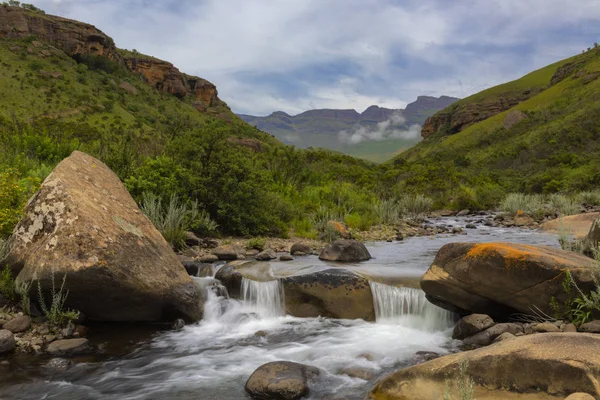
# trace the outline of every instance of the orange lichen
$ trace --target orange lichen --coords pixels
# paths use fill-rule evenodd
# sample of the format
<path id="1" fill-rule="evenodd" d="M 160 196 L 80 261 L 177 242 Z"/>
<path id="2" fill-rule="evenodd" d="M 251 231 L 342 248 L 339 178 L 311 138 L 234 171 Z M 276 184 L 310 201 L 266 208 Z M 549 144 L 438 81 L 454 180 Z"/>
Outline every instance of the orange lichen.
<path id="1" fill-rule="evenodd" d="M 508 267 L 514 267 L 529 261 L 533 262 L 537 261 L 541 262 L 545 259 L 546 263 L 551 260 L 555 269 L 560 269 L 560 266 L 573 264 L 568 259 L 555 254 L 551 254 L 543 248 L 529 245 L 508 243 L 504 242 L 495 242 L 489 243 L 475 244 L 466 254 L 465 258 L 475 258 L 482 259 L 496 254 L 504 258 Z"/>

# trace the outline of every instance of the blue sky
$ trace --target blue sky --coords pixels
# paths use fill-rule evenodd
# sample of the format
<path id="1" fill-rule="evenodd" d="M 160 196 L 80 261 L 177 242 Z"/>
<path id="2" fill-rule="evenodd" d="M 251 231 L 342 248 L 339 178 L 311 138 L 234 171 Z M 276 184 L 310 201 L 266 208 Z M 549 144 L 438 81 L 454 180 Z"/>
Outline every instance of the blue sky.
<path id="1" fill-rule="evenodd" d="M 184 72 L 205 78 L 217 85 L 220 96 L 235 112 L 262 115 L 281 110 L 294 114 L 313 108 L 353 108 L 361 112 L 371 104 L 400 109 L 420 95 L 464 97 L 500 83 L 515 79 L 533 70 L 578 53 L 600 39 L 600 0 L 237 0 L 183 0 L 177 1 L 123 0 L 35 0 L 31 2 L 50 13 L 91 23 L 115 39 L 117 46 L 132 49 L 170 61 Z"/>

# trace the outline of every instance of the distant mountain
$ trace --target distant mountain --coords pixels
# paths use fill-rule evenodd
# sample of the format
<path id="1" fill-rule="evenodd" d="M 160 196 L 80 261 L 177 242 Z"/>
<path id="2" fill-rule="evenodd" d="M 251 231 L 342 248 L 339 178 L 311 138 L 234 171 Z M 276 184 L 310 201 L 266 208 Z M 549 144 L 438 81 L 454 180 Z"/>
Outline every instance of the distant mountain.
<path id="1" fill-rule="evenodd" d="M 436 97 L 419 96 L 416 101 L 407 105 L 406 109 L 389 109 L 373 105 L 361 113 L 351 109 L 347 110 L 323 109 L 309 110 L 294 116 L 278 110 L 267 117 L 261 117 L 239 114 L 243 120 L 274 136 L 286 144 L 292 144 L 301 148 L 320 147 L 338 151 L 373 161 L 382 162 L 417 143 L 420 139 L 420 127 L 427 118 L 460 99 L 447 96 Z"/>

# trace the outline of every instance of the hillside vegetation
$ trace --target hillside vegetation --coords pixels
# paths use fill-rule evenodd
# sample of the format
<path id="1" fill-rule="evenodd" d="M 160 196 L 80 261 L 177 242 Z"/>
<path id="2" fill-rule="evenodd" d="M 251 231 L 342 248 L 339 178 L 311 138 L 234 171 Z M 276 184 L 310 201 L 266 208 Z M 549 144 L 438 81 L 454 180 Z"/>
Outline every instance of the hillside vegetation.
<path id="1" fill-rule="evenodd" d="M 423 128 L 424 140 L 413 148 L 401 154 L 387 166 L 390 182 L 407 190 L 422 190 L 436 196 L 440 205 L 456 198 L 473 207 L 493 205 L 507 192 L 544 193 L 569 193 L 599 187 L 600 180 L 600 49 L 593 48 L 581 54 L 533 72 L 520 79 L 481 92 L 454 104 L 430 118 Z"/>

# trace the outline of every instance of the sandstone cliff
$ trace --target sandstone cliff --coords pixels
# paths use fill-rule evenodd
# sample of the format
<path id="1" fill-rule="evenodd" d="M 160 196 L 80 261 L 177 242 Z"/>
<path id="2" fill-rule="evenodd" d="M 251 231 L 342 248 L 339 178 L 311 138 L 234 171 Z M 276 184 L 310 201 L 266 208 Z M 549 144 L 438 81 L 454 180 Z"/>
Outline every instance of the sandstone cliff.
<path id="1" fill-rule="evenodd" d="M 146 81 L 160 91 L 172 94 L 181 99 L 189 98 L 199 111 L 206 111 L 213 107 L 227 105 L 219 99 L 216 86 L 201 78 L 184 74 L 170 63 L 140 54 L 127 52 L 126 56 L 122 55 L 112 39 L 92 25 L 60 17 L 29 11 L 19 7 L 0 5 L 0 38 L 11 38 L 15 39 L 35 36 L 39 40 L 50 44 L 76 59 L 92 56 L 105 57 L 143 76 Z"/>

